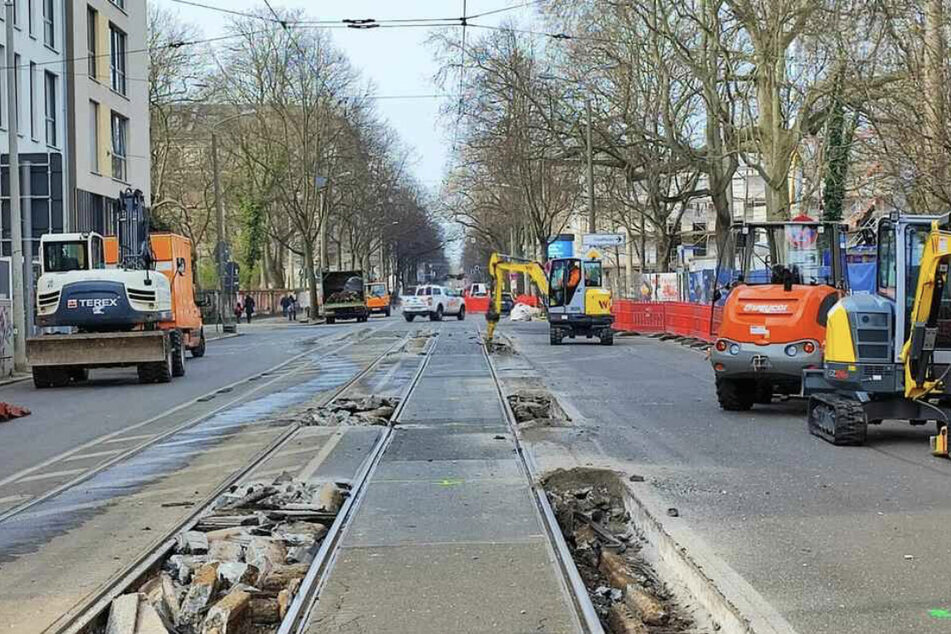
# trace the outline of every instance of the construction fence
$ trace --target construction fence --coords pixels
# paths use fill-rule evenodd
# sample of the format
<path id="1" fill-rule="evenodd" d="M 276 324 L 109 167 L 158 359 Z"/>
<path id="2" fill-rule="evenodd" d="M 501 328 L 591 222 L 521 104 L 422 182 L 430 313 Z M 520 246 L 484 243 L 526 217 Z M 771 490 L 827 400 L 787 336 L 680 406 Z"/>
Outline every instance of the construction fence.
<path id="1" fill-rule="evenodd" d="M 614 301 L 612 309 L 615 318 L 614 329 L 620 331 L 636 332 L 644 334 L 665 333 L 698 339 L 710 342 L 714 340 L 721 318 L 721 308 L 706 304 L 687 302 L 647 302 L 621 299 Z"/>

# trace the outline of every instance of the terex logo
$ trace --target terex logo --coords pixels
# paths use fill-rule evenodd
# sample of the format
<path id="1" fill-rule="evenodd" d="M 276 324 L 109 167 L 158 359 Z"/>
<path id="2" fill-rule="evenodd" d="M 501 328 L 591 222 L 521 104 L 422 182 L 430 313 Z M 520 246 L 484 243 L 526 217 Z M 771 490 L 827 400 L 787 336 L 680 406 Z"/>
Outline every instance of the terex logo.
<path id="1" fill-rule="evenodd" d="M 67 300 L 67 309 L 86 308 L 92 309 L 93 315 L 103 315 L 106 308 L 118 306 L 118 298 L 95 298 L 93 299 L 71 299 Z"/>
<path id="2" fill-rule="evenodd" d="M 784 304 L 747 304 L 743 306 L 744 312 L 751 312 L 771 314 L 782 313 L 788 312 L 788 305 Z"/>

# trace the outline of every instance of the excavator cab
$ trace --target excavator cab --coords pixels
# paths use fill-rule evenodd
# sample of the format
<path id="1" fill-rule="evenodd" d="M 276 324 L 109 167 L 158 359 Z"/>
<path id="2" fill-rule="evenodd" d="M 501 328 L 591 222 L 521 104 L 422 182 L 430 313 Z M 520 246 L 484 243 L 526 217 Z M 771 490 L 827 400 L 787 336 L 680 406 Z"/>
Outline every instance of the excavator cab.
<path id="1" fill-rule="evenodd" d="M 845 227 L 837 223 L 802 220 L 785 222 L 739 223 L 733 226 L 726 246 L 721 252 L 713 298 L 723 311 L 711 356 L 719 404 L 724 410 L 746 411 L 756 403 L 768 404 L 775 394 L 787 395 L 800 393 L 803 368 L 820 367 L 827 317 L 831 307 L 846 293 L 845 244 Z"/>
<path id="2" fill-rule="evenodd" d="M 597 336 L 603 345 L 613 344 L 613 316 L 611 312 L 611 293 L 602 287 L 603 270 L 600 258 L 565 258 L 550 260 L 549 265 L 549 300 L 550 344 L 559 345 L 565 337 L 574 338 L 581 335 L 591 338 Z"/>
<path id="3" fill-rule="evenodd" d="M 940 434 L 932 438 L 934 454 L 948 456 L 946 425 L 951 409 L 951 391 L 947 379 L 951 362 L 951 290 L 947 281 L 951 260 L 951 220 L 946 216 L 898 215 L 880 220 L 877 229 L 877 285 L 876 294 L 846 296 L 829 310 L 824 363 L 821 368 L 805 370 L 803 377 L 804 394 L 809 397 L 808 427 L 811 434 L 838 445 L 855 445 L 864 443 L 868 425 L 888 420 L 906 420 L 917 426 L 936 419 Z"/>

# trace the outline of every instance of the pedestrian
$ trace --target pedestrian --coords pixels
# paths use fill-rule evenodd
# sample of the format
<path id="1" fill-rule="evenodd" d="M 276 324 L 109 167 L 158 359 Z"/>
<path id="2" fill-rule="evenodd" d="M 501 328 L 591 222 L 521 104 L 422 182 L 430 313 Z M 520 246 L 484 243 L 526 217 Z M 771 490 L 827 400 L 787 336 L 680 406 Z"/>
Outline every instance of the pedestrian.
<path id="1" fill-rule="evenodd" d="M 244 309 L 242 303 L 239 299 L 235 305 L 233 310 L 236 320 L 240 321 Z"/>
<path id="2" fill-rule="evenodd" d="M 293 293 L 288 297 L 288 317 L 289 321 L 296 321 L 297 317 L 298 303 L 296 298 Z"/>
<path id="3" fill-rule="evenodd" d="M 288 316 L 290 299 L 289 295 L 285 295 L 281 297 L 280 303 L 282 310 L 282 314 L 286 319 Z"/>
<path id="4" fill-rule="evenodd" d="M 249 295 L 245 297 L 244 308 L 245 313 L 248 324 L 251 324 L 252 316 L 255 310 L 255 301 L 253 297 Z"/>

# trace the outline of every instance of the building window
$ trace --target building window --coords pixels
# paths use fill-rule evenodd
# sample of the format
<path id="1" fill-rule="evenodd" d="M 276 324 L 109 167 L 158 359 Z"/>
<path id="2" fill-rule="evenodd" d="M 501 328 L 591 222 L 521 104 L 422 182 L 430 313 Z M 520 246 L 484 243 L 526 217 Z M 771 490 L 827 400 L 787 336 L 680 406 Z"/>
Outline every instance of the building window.
<path id="1" fill-rule="evenodd" d="M 35 80 L 37 71 L 37 67 L 34 62 L 30 62 L 29 69 L 29 110 L 30 122 L 29 120 L 30 134 L 32 139 L 36 140 L 36 128 L 35 123 L 36 119 L 35 96 L 36 91 Z"/>
<path id="2" fill-rule="evenodd" d="M 14 86 L 15 121 L 18 136 L 23 136 L 21 96 L 22 95 L 21 84 L 21 56 L 18 54 L 14 54 L 14 75 L 15 79 Z"/>
<path id="3" fill-rule="evenodd" d="M 94 79 L 98 77 L 98 12 L 91 7 L 87 7 L 87 42 L 88 76 Z"/>
<path id="4" fill-rule="evenodd" d="M 127 150 L 128 128 L 128 119 L 117 113 L 113 112 L 111 118 L 112 152 L 112 175 L 114 179 L 122 181 L 127 181 L 128 177 L 127 170 Z"/>
<path id="5" fill-rule="evenodd" d="M 3 110 L 6 106 L 6 97 L 7 81 L 0 81 L 0 128 L 5 128 L 3 116 Z M 0 45 L 0 63 L 6 64 L 5 48 L 4 45 Z"/>
<path id="6" fill-rule="evenodd" d="M 99 158 L 100 139 L 99 138 L 99 104 L 95 101 L 89 100 L 89 116 L 90 136 L 89 151 L 90 171 L 97 174 L 100 173 Z"/>
<path id="7" fill-rule="evenodd" d="M 27 0 L 26 6 L 27 10 L 28 32 L 31 37 L 34 36 L 33 4 L 33 0 Z"/>
<path id="8" fill-rule="evenodd" d="M 55 48 L 55 36 L 54 13 L 54 0 L 42 0 L 43 5 L 44 39 L 44 44 L 51 48 Z"/>
<path id="9" fill-rule="evenodd" d="M 122 95 L 126 95 L 126 34 L 113 25 L 110 25 L 111 58 L 111 85 L 112 89 Z"/>
<path id="10" fill-rule="evenodd" d="M 47 145 L 57 147 L 57 76 L 49 72 L 45 72 L 45 118 L 46 140 Z"/>
<path id="11" fill-rule="evenodd" d="M 112 4 L 123 10 L 125 10 L 125 0 L 110 0 Z"/>

